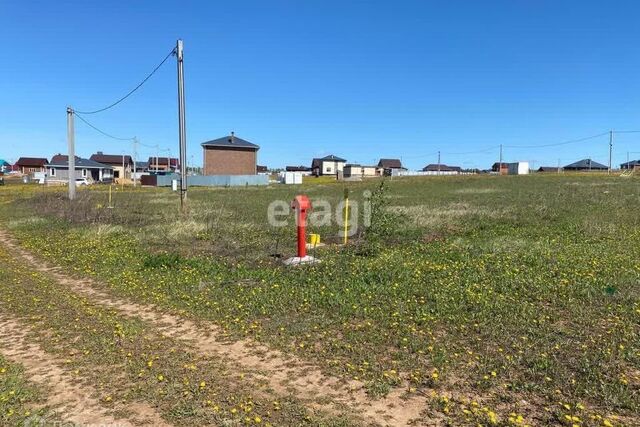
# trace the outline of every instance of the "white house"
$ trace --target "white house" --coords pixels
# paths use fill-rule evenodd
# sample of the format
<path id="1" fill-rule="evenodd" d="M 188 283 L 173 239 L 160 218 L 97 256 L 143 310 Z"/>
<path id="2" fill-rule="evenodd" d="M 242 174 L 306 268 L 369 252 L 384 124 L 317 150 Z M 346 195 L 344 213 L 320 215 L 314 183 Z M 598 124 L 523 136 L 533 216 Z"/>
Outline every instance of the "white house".
<path id="1" fill-rule="evenodd" d="M 346 160 L 338 157 L 334 155 L 329 155 L 322 158 L 314 158 L 311 166 L 312 174 L 316 176 L 331 175 L 336 175 L 343 172 L 344 167 Z"/>

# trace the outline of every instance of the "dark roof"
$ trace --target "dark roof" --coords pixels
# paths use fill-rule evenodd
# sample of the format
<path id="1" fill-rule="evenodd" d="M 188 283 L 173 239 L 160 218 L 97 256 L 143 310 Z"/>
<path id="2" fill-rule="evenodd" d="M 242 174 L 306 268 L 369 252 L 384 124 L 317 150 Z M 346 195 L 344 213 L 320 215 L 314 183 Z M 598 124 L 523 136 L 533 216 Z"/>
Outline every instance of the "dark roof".
<path id="1" fill-rule="evenodd" d="M 136 167 L 136 169 L 141 169 L 143 170 L 148 168 L 149 164 L 148 162 L 141 161 L 137 161 L 135 165 Z"/>
<path id="2" fill-rule="evenodd" d="M 542 166 L 538 168 L 538 172 L 557 172 L 559 168 L 556 166 L 551 167 L 549 166 Z"/>
<path id="3" fill-rule="evenodd" d="M 437 165 L 439 164 L 430 164 L 423 168 L 423 171 L 455 171 L 460 172 L 461 168 L 457 166 L 450 166 L 443 164 Z"/>
<path id="4" fill-rule="evenodd" d="M 268 170 L 267 166 L 260 165 L 256 165 L 256 171 L 259 172 L 267 172 Z"/>
<path id="5" fill-rule="evenodd" d="M 398 159 L 380 159 L 378 166 L 387 169 L 401 169 L 403 168 L 400 160 Z"/>
<path id="6" fill-rule="evenodd" d="M 575 162 L 563 167 L 565 169 L 580 170 L 607 170 L 608 167 L 600 163 L 594 161 L 590 159 L 583 159 Z"/>
<path id="7" fill-rule="evenodd" d="M 53 156 L 52 157 L 50 163 L 57 164 L 61 163 L 62 162 L 66 162 L 68 158 L 68 155 L 57 154 Z M 80 158 L 79 156 L 78 156 L 74 156 L 77 162 Z"/>
<path id="8" fill-rule="evenodd" d="M 103 154 L 102 152 L 98 152 L 95 154 L 91 155 L 90 159 L 100 163 L 107 164 L 118 165 L 122 165 L 123 159 L 123 155 L 117 155 Z M 124 155 L 124 160 L 125 164 L 130 164 L 133 162 L 131 155 Z"/>
<path id="9" fill-rule="evenodd" d="M 636 166 L 640 166 L 640 160 L 634 160 L 627 162 L 623 163 L 620 165 L 621 169 L 628 169 Z"/>
<path id="10" fill-rule="evenodd" d="M 294 172 L 310 172 L 311 170 L 311 168 L 304 166 L 300 165 L 302 166 L 286 166 L 285 170 L 287 171 Z"/>
<path id="11" fill-rule="evenodd" d="M 171 167 L 177 167 L 179 163 L 177 158 L 159 157 L 161 156 L 157 157 L 157 162 L 159 166 L 166 166 L 169 161 Z M 151 167 L 156 165 L 156 158 L 154 155 L 153 157 L 149 157 L 148 161 L 148 165 Z"/>
<path id="12" fill-rule="evenodd" d="M 231 148 L 246 148 L 258 150 L 259 146 L 235 136 L 233 132 L 231 132 L 231 135 L 201 143 L 201 146 L 206 147 Z"/>
<path id="13" fill-rule="evenodd" d="M 16 163 L 16 165 L 21 166 L 42 166 L 46 165 L 49 161 L 45 158 L 27 157 L 20 157 Z"/>
<path id="14" fill-rule="evenodd" d="M 78 168 L 108 169 L 112 169 L 111 166 L 100 163 L 93 160 L 82 158 L 75 156 L 75 167 Z M 68 156 L 64 155 L 55 155 L 52 159 L 48 166 L 53 167 L 68 167 Z"/>
<path id="15" fill-rule="evenodd" d="M 329 155 L 319 159 L 319 160 L 324 161 L 344 162 L 346 162 L 346 160 L 332 154 L 330 155 Z"/>

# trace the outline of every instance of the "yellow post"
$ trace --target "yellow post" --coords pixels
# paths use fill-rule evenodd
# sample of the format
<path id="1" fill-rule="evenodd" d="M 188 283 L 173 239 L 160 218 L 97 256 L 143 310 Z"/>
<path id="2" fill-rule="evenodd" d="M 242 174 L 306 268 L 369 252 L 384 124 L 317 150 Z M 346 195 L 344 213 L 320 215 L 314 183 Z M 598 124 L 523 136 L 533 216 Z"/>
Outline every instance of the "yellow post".
<path id="1" fill-rule="evenodd" d="M 344 237 L 343 242 L 345 246 L 348 242 L 348 229 L 349 207 L 349 201 L 348 194 L 349 196 L 349 191 L 346 187 L 344 190 L 344 199 L 345 203 L 344 214 Z"/>

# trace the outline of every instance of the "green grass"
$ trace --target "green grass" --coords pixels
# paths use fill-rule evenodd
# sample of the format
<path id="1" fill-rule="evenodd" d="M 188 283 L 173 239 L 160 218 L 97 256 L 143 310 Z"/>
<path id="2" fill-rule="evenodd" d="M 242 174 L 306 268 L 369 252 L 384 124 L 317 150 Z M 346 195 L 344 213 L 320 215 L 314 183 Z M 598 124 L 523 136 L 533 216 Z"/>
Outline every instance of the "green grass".
<path id="1" fill-rule="evenodd" d="M 30 268 L 0 248 L 0 263 L 4 266 L 0 273 L 0 309 L 29 326 L 29 337 L 57 359 L 64 360 L 64 370 L 73 379 L 90 385 L 96 399 L 108 409 L 119 403 L 142 401 L 158 409 L 163 418 L 177 426 L 206 425 L 275 425 L 348 426 L 345 421 L 317 416 L 306 411 L 294 398 L 282 395 L 276 408 L 273 403 L 273 396 L 267 396 L 258 384 L 244 379 L 244 373 L 228 366 L 219 359 L 198 354 L 181 343 L 166 337 L 136 318 L 125 318 L 114 310 L 100 306 L 68 289 L 63 288 L 41 273 L 32 272 Z M 20 403 L 33 398 L 33 393 L 26 388 L 17 375 L 19 371 L 10 365 L 7 381 L 3 382 L 5 374 L 0 374 L 0 409 L 5 409 L 3 398 L 9 397 L 6 408 L 10 415 L 27 415 Z"/>
<path id="2" fill-rule="evenodd" d="M 139 190 L 115 194 L 116 210 L 104 210 L 105 190 L 85 191 L 72 209 L 57 191 L 0 190 L 0 200 L 7 200 L 2 219 L 27 248 L 79 273 L 98 277 L 114 291 L 191 317 L 215 320 L 233 337 L 249 336 L 318 363 L 330 373 L 366 381 L 372 395 L 383 394 L 407 380 L 417 389 L 434 388 L 437 394 L 427 412 L 450 419 L 453 424 L 485 422 L 509 423 L 520 414 L 530 424 L 567 423 L 566 415 L 580 418 L 582 424 L 602 425 L 606 416 L 617 415 L 627 424 L 640 410 L 640 307 L 639 298 L 640 220 L 635 207 L 640 192 L 637 179 L 586 175 L 518 177 L 440 177 L 386 181 L 386 199 L 391 218 L 375 252 L 367 251 L 364 237 L 348 248 L 329 246 L 316 252 L 323 263 L 303 269 L 285 269 L 269 255 L 277 251 L 290 256 L 294 250 L 294 226 L 272 230 L 266 223 L 266 208 L 273 199 L 291 200 L 298 190 L 306 192 L 313 200 L 326 199 L 334 203 L 342 199 L 343 183 L 305 184 L 298 189 L 282 186 L 265 188 L 193 189 L 189 195 L 190 212 L 179 214 L 176 195 L 164 190 Z M 374 190 L 379 181 L 347 184 L 359 202 L 365 189 Z M 317 229 L 326 241 L 339 240 L 337 225 Z"/>
<path id="3" fill-rule="evenodd" d="M 35 417 L 43 417 L 47 414 L 47 410 L 41 407 L 42 401 L 42 396 L 35 386 L 26 379 L 22 367 L 17 364 L 11 363 L 0 354 L 0 425 L 8 425 L 21 426 L 28 420 L 38 419 Z"/>

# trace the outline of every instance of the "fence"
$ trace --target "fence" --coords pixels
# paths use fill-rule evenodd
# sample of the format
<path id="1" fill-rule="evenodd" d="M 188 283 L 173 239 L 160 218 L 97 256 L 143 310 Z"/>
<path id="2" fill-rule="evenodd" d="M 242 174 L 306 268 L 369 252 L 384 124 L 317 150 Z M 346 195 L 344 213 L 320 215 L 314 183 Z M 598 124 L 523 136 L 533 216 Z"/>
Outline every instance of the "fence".
<path id="1" fill-rule="evenodd" d="M 268 185 L 269 181 L 269 177 L 266 175 L 196 175 L 192 176 L 187 176 L 187 186 L 220 186 L 224 187 L 235 186 L 245 186 Z M 157 180 L 157 186 L 171 186 L 174 179 L 179 180 L 179 176 L 175 174 L 168 175 L 160 175 L 156 176 Z"/>

